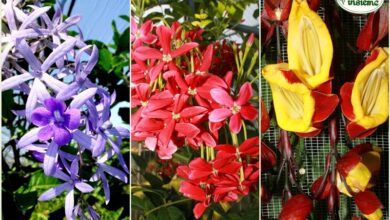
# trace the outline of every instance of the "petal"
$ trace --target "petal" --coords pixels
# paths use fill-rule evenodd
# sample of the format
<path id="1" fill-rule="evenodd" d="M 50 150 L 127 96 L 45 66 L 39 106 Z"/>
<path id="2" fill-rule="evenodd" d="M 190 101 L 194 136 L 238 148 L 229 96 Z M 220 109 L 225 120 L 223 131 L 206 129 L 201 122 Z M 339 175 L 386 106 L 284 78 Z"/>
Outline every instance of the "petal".
<path id="1" fill-rule="evenodd" d="M 60 127 L 56 127 L 55 125 L 53 129 L 54 131 L 54 142 L 61 146 L 68 144 L 71 140 L 72 139 L 72 135 L 67 129 Z"/>
<path id="2" fill-rule="evenodd" d="M 175 127 L 175 130 L 189 138 L 193 138 L 197 136 L 200 132 L 199 128 L 196 126 L 190 123 L 177 123 Z"/>
<path id="3" fill-rule="evenodd" d="M 93 149 L 92 148 L 92 143 L 93 145 L 92 138 L 90 136 L 78 130 L 77 130 L 73 132 L 73 139 L 79 144 L 83 147 L 89 150 Z"/>
<path id="4" fill-rule="evenodd" d="M 38 134 L 40 130 L 40 128 L 34 128 L 32 129 L 22 136 L 22 138 L 18 141 L 17 146 L 18 148 L 22 148 L 33 143 L 38 140 Z"/>
<path id="5" fill-rule="evenodd" d="M 42 83 L 40 79 L 36 78 L 33 85 L 32 90 L 35 90 L 36 94 L 37 94 L 37 98 L 42 102 L 47 99 L 51 97 L 48 91 L 47 92 L 46 86 Z"/>
<path id="6" fill-rule="evenodd" d="M 192 42 L 190 43 L 186 43 L 177 49 L 173 51 L 172 51 L 171 55 L 173 59 L 174 58 L 177 57 L 186 53 L 192 49 L 198 46 L 198 43 Z"/>
<path id="7" fill-rule="evenodd" d="M 202 216 L 204 212 L 207 207 L 204 203 L 197 203 L 194 207 L 193 212 L 196 219 L 198 219 Z"/>
<path id="8" fill-rule="evenodd" d="M 255 156 L 259 154 L 259 144 L 260 140 L 259 137 L 254 137 L 246 140 L 240 145 L 239 149 L 241 153 L 253 156 Z"/>
<path id="9" fill-rule="evenodd" d="M 47 7 L 37 8 L 27 16 L 19 28 L 19 30 L 21 30 L 25 29 L 29 25 L 34 22 L 35 22 L 37 18 L 38 18 L 48 11 L 50 8 L 49 6 L 45 6 Z"/>
<path id="10" fill-rule="evenodd" d="M 67 194 L 65 200 L 65 213 L 67 218 L 69 219 L 73 219 L 72 216 L 74 205 L 74 189 L 71 189 Z"/>
<path id="11" fill-rule="evenodd" d="M 361 212 L 367 215 L 368 215 L 374 212 L 378 209 L 384 208 L 381 202 L 376 195 L 372 192 L 367 190 L 367 191 L 362 192 L 358 193 L 355 197 L 355 200 L 356 204 Z"/>
<path id="12" fill-rule="evenodd" d="M 287 50 L 289 65 L 290 69 L 296 72 L 297 76 L 308 84 L 310 88 L 315 88 L 330 79 L 329 74 L 333 56 L 333 47 L 332 40 L 326 25 L 320 16 L 309 8 L 307 1 L 297 2 L 298 1 L 293 1 L 288 24 L 288 43 Z"/>
<path id="13" fill-rule="evenodd" d="M 84 193 L 92 192 L 93 191 L 93 187 L 88 184 L 84 182 L 83 182 L 79 181 L 81 182 L 76 182 L 75 185 L 75 187 L 79 190 Z"/>
<path id="14" fill-rule="evenodd" d="M 72 83 L 66 86 L 66 87 L 59 91 L 56 97 L 56 99 L 60 100 L 65 101 L 69 99 L 74 95 L 77 93 L 80 88 L 80 86 L 78 82 L 74 82 Z"/>
<path id="15" fill-rule="evenodd" d="M 3 92 L 7 90 L 11 89 L 17 86 L 22 83 L 31 79 L 33 79 L 33 76 L 29 73 L 24 73 L 22 74 L 10 77 L 4 80 L 2 80 L 1 85 L 1 91 Z"/>
<path id="16" fill-rule="evenodd" d="M 157 138 L 153 137 L 149 137 L 145 139 L 145 144 L 146 148 L 147 148 L 152 151 L 155 151 L 157 143 Z"/>
<path id="17" fill-rule="evenodd" d="M 80 124 L 81 115 L 80 114 L 80 110 L 76 109 L 67 109 L 64 114 L 63 116 L 64 120 L 64 124 L 68 129 L 73 130 L 78 128 Z"/>
<path id="18" fill-rule="evenodd" d="M 38 137 L 41 142 L 47 141 L 48 140 L 54 136 L 54 134 L 53 125 L 48 125 L 44 127 L 43 127 L 39 130 Z"/>
<path id="19" fill-rule="evenodd" d="M 101 177 L 102 183 L 105 196 L 105 201 L 106 205 L 109 203 L 110 199 L 110 191 L 108 182 L 105 175 L 104 174 L 103 172 L 101 175 Z"/>
<path id="20" fill-rule="evenodd" d="M 54 49 L 50 55 L 48 56 L 44 62 L 41 67 L 42 72 L 46 72 L 52 64 L 56 62 L 59 59 L 63 58 L 69 51 L 73 49 L 73 48 L 76 43 L 76 39 L 74 39 L 70 38 Z"/>
<path id="21" fill-rule="evenodd" d="M 31 116 L 31 121 L 34 125 L 39 126 L 44 126 L 50 123 L 52 116 L 51 112 L 49 112 L 46 108 L 42 107 L 37 107 L 33 112 Z"/>
<path id="22" fill-rule="evenodd" d="M 53 113 L 55 111 L 60 111 L 58 112 L 63 113 L 65 111 L 66 107 L 65 103 L 62 101 L 58 100 L 54 98 L 49 98 L 44 101 L 44 106 L 45 104 L 46 109 Z"/>
<path id="23" fill-rule="evenodd" d="M 261 171 L 263 172 L 267 172 L 273 168 L 277 163 L 277 158 L 275 153 L 273 150 L 263 143 L 261 143 Z"/>
<path id="24" fill-rule="evenodd" d="M 306 219 L 309 215 L 313 206 L 312 202 L 307 196 L 302 194 L 299 194 L 292 197 L 284 204 L 281 212 L 279 216 L 280 220 L 301 219 Z"/>
<path id="25" fill-rule="evenodd" d="M 175 120 L 171 120 L 168 124 L 166 128 L 165 128 L 160 132 L 159 136 L 158 136 L 160 140 L 163 147 L 164 147 L 168 146 L 170 139 L 171 141 L 172 135 L 172 134 L 174 130 L 176 124 Z"/>
<path id="26" fill-rule="evenodd" d="M 46 153 L 44 158 L 44 162 L 43 166 L 45 175 L 50 176 L 54 174 L 56 169 L 56 163 L 58 152 L 58 148 L 60 147 L 56 144 L 57 143 L 51 142 Z"/>
<path id="27" fill-rule="evenodd" d="M 72 160 L 72 161 L 70 169 L 71 179 L 75 180 L 75 178 L 76 180 L 79 173 L 79 164 L 78 159 L 76 159 Z"/>
<path id="28" fill-rule="evenodd" d="M 327 119 L 334 111 L 338 105 L 339 101 L 337 95 L 331 94 L 325 94 L 318 92 L 314 91 L 313 90 L 312 95 L 315 101 L 315 110 L 312 121 L 315 123 L 321 122 Z"/>
<path id="29" fill-rule="evenodd" d="M 347 130 L 348 135 L 351 139 L 358 138 L 365 138 L 373 134 L 377 129 L 378 128 L 375 128 L 367 129 L 363 127 L 355 122 L 350 122 L 352 123 L 347 124 L 346 130 Z"/>
<path id="30" fill-rule="evenodd" d="M 93 147 L 92 154 L 93 157 L 96 157 L 100 155 L 105 151 L 106 147 L 106 141 L 101 134 L 98 134 L 97 138 Z"/>
<path id="31" fill-rule="evenodd" d="M 179 192 L 183 193 L 186 196 L 194 200 L 200 201 L 204 201 L 206 198 L 206 193 L 198 186 L 196 186 L 188 182 L 184 181 L 181 185 L 179 189 Z"/>
<path id="32" fill-rule="evenodd" d="M 22 54 L 22 55 L 31 67 L 32 70 L 35 71 L 40 71 L 41 67 L 41 65 L 40 61 L 36 58 L 31 49 L 25 40 L 23 39 L 24 40 L 20 40 L 16 45 L 16 47 L 19 53 Z M 34 73 L 35 75 L 35 72 Z"/>
<path id="33" fill-rule="evenodd" d="M 170 28 L 162 25 L 157 27 L 156 32 L 158 36 L 161 46 L 163 50 L 163 53 L 168 54 L 166 53 L 170 53 L 170 47 L 172 35 L 172 32 Z"/>
<path id="34" fill-rule="evenodd" d="M 236 113 L 238 114 L 233 114 L 230 118 L 229 125 L 230 131 L 236 134 L 238 134 L 240 131 L 242 126 L 240 114 Z"/>
<path id="35" fill-rule="evenodd" d="M 250 99 L 253 95 L 253 93 L 251 85 L 249 82 L 247 82 L 243 84 L 240 89 L 238 99 L 236 101 L 237 104 L 241 106 L 244 105 L 249 102 Z"/>
<path id="36" fill-rule="evenodd" d="M 180 116 L 183 118 L 188 118 L 202 114 L 205 114 L 207 111 L 207 109 L 203 107 L 199 106 L 191 106 L 193 107 L 188 107 L 184 109 L 180 112 Z"/>
<path id="37" fill-rule="evenodd" d="M 216 146 L 216 142 L 212 135 L 208 132 L 203 132 L 201 136 L 202 140 L 204 141 L 207 146 L 211 146 L 212 147 Z"/>
<path id="38" fill-rule="evenodd" d="M 101 167 L 103 171 L 120 180 L 126 183 L 128 182 L 127 174 L 116 168 L 105 164 L 100 164 L 99 166 Z"/>
<path id="39" fill-rule="evenodd" d="M 136 48 L 132 55 L 138 59 L 143 61 L 149 59 L 161 59 L 162 57 L 162 53 L 159 51 L 157 49 L 148 47 L 141 46 L 137 48 Z"/>
<path id="40" fill-rule="evenodd" d="M 227 118 L 232 115 L 232 111 L 228 109 L 224 108 L 218 108 L 220 109 L 215 109 L 211 112 L 210 112 L 209 116 L 209 120 L 212 122 L 219 122 L 223 121 Z"/>
<path id="41" fill-rule="evenodd" d="M 258 114 L 257 110 L 254 106 L 250 105 L 246 105 L 248 106 L 241 106 L 240 113 L 243 118 L 247 120 L 252 121 L 256 119 L 257 118 L 257 114 Z"/>
<path id="42" fill-rule="evenodd" d="M 29 121 L 31 118 L 31 116 L 34 110 L 38 100 L 38 97 L 36 91 L 33 89 L 32 89 L 29 94 L 26 103 L 26 107 L 25 111 L 26 117 Z"/>
<path id="43" fill-rule="evenodd" d="M 62 92 L 60 91 L 64 90 L 67 85 L 61 81 L 51 76 L 46 73 L 43 73 L 41 80 L 45 82 L 47 86 L 54 90 L 57 93 Z"/>
<path id="44" fill-rule="evenodd" d="M 42 194 L 40 196 L 38 199 L 40 201 L 46 201 L 52 199 L 60 194 L 67 189 L 70 189 L 71 187 L 71 186 L 68 182 L 61 184 L 57 186 L 46 191 Z"/>
<path id="45" fill-rule="evenodd" d="M 230 107 L 233 106 L 233 100 L 232 98 L 224 89 L 220 88 L 213 88 L 215 89 L 211 89 L 210 93 L 213 100 L 220 104 L 224 106 Z"/>
<path id="46" fill-rule="evenodd" d="M 72 108 L 77 109 L 81 107 L 86 101 L 94 97 L 97 91 L 97 88 L 90 88 L 82 92 L 73 98 L 72 102 L 70 103 L 69 108 Z"/>

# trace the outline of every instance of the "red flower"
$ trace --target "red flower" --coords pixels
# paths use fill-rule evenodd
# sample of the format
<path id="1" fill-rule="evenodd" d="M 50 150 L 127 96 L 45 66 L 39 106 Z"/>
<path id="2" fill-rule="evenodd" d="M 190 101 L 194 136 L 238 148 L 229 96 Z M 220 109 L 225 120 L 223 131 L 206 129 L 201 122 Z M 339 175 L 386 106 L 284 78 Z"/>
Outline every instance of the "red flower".
<path id="1" fill-rule="evenodd" d="M 132 43 L 133 48 L 138 48 L 136 47 L 142 46 L 142 43 L 152 44 L 153 43 L 158 39 L 155 35 L 151 34 L 153 27 L 152 21 L 150 20 L 146 21 L 139 29 L 138 27 L 134 17 L 131 17 L 131 33 L 130 40 Z"/>
<path id="2" fill-rule="evenodd" d="M 370 14 L 366 23 L 361 31 L 358 36 L 356 46 L 362 51 L 367 51 L 371 50 L 376 47 L 383 38 L 388 34 L 389 24 L 388 9 L 388 5 L 384 4 L 379 10 Z"/>
<path id="3" fill-rule="evenodd" d="M 216 176 L 220 174 L 232 174 L 237 173 L 241 166 L 241 164 L 235 161 L 233 161 L 229 159 L 218 159 L 218 158 L 211 162 L 207 162 L 207 161 L 201 158 L 196 158 L 190 162 L 189 165 L 190 170 L 189 175 L 189 179 L 191 180 L 206 179 L 212 175 Z"/>
<path id="4" fill-rule="evenodd" d="M 320 192 L 318 192 L 319 188 L 320 187 L 324 177 L 322 176 L 320 176 L 312 185 L 310 189 L 313 195 L 317 193 L 318 193 L 318 197 L 317 195 L 316 199 L 325 199 L 329 196 L 332 184 L 330 180 L 329 182 L 329 176 L 327 176 L 325 181 L 323 187 Z"/>
<path id="5" fill-rule="evenodd" d="M 263 16 L 267 19 L 274 21 L 284 21 L 288 19 L 291 7 L 291 0 L 265 0 L 264 4 L 265 12 L 266 12 Z"/>
<path id="6" fill-rule="evenodd" d="M 198 46 L 198 44 L 194 42 L 186 43 L 174 50 L 171 49 L 172 34 L 172 30 L 170 28 L 163 26 L 159 26 L 157 29 L 158 38 L 162 48 L 162 52 L 154 48 L 146 47 L 142 46 L 135 49 L 133 55 L 137 58 L 141 60 L 156 59 L 160 61 L 153 69 L 150 75 L 152 82 L 156 79 L 161 71 L 166 64 L 170 70 L 178 70 L 178 69 L 172 60 L 175 58 L 186 53 L 192 49 Z"/>
<path id="7" fill-rule="evenodd" d="M 310 198 L 305 195 L 301 194 L 298 194 L 289 199 L 283 206 L 282 210 L 279 216 L 279 220 L 293 220 L 291 219 L 298 220 L 305 220 L 309 215 L 313 206 L 311 201 Z"/>
<path id="8" fill-rule="evenodd" d="M 259 137 L 254 137 L 246 140 L 241 144 L 239 148 L 233 147 L 235 146 L 227 144 L 219 145 L 218 145 L 214 148 L 219 151 L 218 152 L 217 157 L 220 158 L 227 158 L 234 159 L 238 157 L 242 157 L 249 156 L 256 157 L 259 153 Z"/>
<path id="9" fill-rule="evenodd" d="M 252 120 L 256 119 L 257 115 L 257 111 L 255 107 L 250 104 L 249 101 L 253 94 L 251 84 L 247 82 L 243 84 L 240 90 L 238 98 L 234 102 L 230 95 L 224 90 L 220 88 L 211 89 L 210 93 L 214 101 L 215 101 L 223 107 L 215 109 L 210 113 L 209 118 L 210 122 L 220 122 L 225 120 L 230 117 L 229 125 L 230 129 L 233 133 L 239 133 L 242 127 L 241 118 L 248 120 Z"/>
<path id="10" fill-rule="evenodd" d="M 266 107 L 264 103 L 262 97 L 261 100 L 261 129 L 261 133 L 265 133 L 268 129 L 270 125 L 270 120 L 268 112 Z"/>

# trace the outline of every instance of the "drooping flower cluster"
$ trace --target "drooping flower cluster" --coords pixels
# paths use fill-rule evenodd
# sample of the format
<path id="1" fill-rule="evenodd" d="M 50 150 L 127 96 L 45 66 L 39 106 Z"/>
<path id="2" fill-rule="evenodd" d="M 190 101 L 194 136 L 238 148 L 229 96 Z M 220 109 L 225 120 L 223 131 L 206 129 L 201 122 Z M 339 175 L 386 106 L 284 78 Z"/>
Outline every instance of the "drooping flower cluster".
<path id="1" fill-rule="evenodd" d="M 74 201 L 75 188 L 84 194 L 94 190 L 92 182 L 101 180 L 107 204 L 110 199 L 110 191 L 106 174 L 110 175 L 124 182 L 128 181 L 128 169 L 120 149 L 122 140 L 129 137 L 129 131 L 121 127 L 114 127 L 110 121 L 110 106 L 115 100 L 115 93 L 110 94 L 107 89 L 90 81 L 88 77 L 98 60 L 98 49 L 93 45 L 85 45 L 81 32 L 76 36 L 67 34 L 70 27 L 76 27 L 80 20 L 80 16 L 72 16 L 64 20 L 60 8 L 56 9 L 53 17 L 49 17 L 48 12 L 51 7 L 43 7 L 38 3 L 30 5 L 28 9 L 22 10 L 16 1 L 8 1 L 4 6 L 4 12 L 9 31 L 2 38 L 5 46 L 1 55 L 2 83 L 1 88 L 3 92 L 9 90 L 24 92 L 28 99 L 22 101 L 26 109 L 14 111 L 17 116 L 24 118 L 34 126 L 17 141 L 17 148 L 29 150 L 39 161 L 43 162 L 43 168 L 45 175 L 61 179 L 64 183 L 48 190 L 39 197 L 40 201 L 48 200 L 60 195 L 63 191 L 68 190 L 65 201 L 65 214 L 68 219 L 73 219 L 88 212 L 92 219 L 98 219 L 99 215 L 95 212 L 91 206 L 85 207 L 86 201 L 79 204 L 80 200 Z M 80 174 L 86 162 L 88 166 L 95 167 L 91 179 L 84 179 Z M 115 155 L 119 160 L 121 168 L 111 167 L 108 162 Z M 91 153 L 93 157 L 84 162 L 85 156 Z"/>
<path id="2" fill-rule="evenodd" d="M 200 157 L 195 158 L 187 165 L 177 167 L 177 175 L 185 179 L 182 183 L 179 191 L 186 196 L 199 202 L 194 209 L 194 214 L 196 218 L 200 217 L 210 202 L 237 201 L 239 195 L 247 195 L 251 188 L 255 188 L 258 181 L 258 161 L 259 141 L 258 137 L 248 139 L 239 146 L 237 135 L 244 132 L 246 137 L 246 122 L 253 121 L 257 118 L 257 111 L 250 101 L 253 95 L 253 90 L 250 82 L 238 82 L 236 73 L 238 69 L 234 63 L 234 50 L 238 50 L 237 45 L 229 46 L 227 42 L 214 43 L 204 46 L 194 42 L 202 40 L 202 33 L 199 29 L 193 30 L 187 30 L 176 21 L 170 27 L 162 25 L 154 26 L 150 21 L 146 21 L 141 25 L 136 26 L 136 19 L 132 17 L 132 39 L 131 104 L 136 110 L 131 116 L 131 137 L 133 141 L 142 141 L 147 149 L 155 151 L 160 159 L 170 160 L 174 153 L 183 146 L 189 146 L 196 151 L 200 149 Z M 230 132 L 233 142 L 232 146 L 220 141 L 219 132 L 225 129 Z M 248 51 L 253 43 L 254 39 L 252 35 L 247 42 Z M 149 41 L 144 39 L 156 39 Z"/>

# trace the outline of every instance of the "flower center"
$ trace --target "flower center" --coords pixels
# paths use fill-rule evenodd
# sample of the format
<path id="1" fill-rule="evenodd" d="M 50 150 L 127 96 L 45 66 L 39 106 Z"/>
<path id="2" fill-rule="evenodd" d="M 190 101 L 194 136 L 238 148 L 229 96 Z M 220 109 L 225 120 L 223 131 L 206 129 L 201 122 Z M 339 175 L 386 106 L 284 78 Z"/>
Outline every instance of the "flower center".
<path id="1" fill-rule="evenodd" d="M 147 70 L 145 70 L 144 73 L 145 77 L 147 75 L 149 71 Z"/>
<path id="2" fill-rule="evenodd" d="M 318 33 L 317 33 L 313 23 L 307 16 L 303 16 L 300 22 L 299 31 L 299 38 L 298 42 L 301 44 L 296 46 L 299 50 L 300 55 L 303 69 L 306 73 L 312 76 L 317 74 L 320 72 L 322 63 L 321 50 Z"/>
<path id="3" fill-rule="evenodd" d="M 195 75 L 203 75 L 206 73 L 203 71 L 197 70 L 195 73 Z"/>
<path id="4" fill-rule="evenodd" d="M 169 62 L 172 61 L 172 58 L 170 54 L 163 54 L 162 60 L 165 62 Z"/>
<path id="5" fill-rule="evenodd" d="M 62 115 L 61 115 L 60 111 L 56 110 L 53 112 L 54 118 L 56 123 L 62 123 L 63 121 Z"/>
<path id="6" fill-rule="evenodd" d="M 232 107 L 229 109 L 231 110 L 233 114 L 239 113 L 241 109 L 241 106 L 237 105 L 238 104 L 234 102 Z"/>
<path id="7" fill-rule="evenodd" d="M 138 29 L 135 34 L 135 35 L 137 39 L 141 38 L 141 33 Z"/>
<path id="8" fill-rule="evenodd" d="M 142 106 L 145 107 L 147 106 L 148 102 L 149 101 L 140 101 Z"/>
<path id="9" fill-rule="evenodd" d="M 213 168 L 212 172 L 214 176 L 217 176 L 218 174 L 218 170 L 217 170 Z"/>
<path id="10" fill-rule="evenodd" d="M 176 113 L 172 112 L 172 119 L 176 120 L 180 119 L 180 113 Z"/>
<path id="11" fill-rule="evenodd" d="M 282 19 L 281 18 L 282 11 L 281 8 L 277 8 L 274 10 L 277 21 L 278 20 Z"/>
<path id="12" fill-rule="evenodd" d="M 188 90 L 188 94 L 192 95 L 196 95 L 197 93 L 197 92 L 196 88 L 192 89 L 189 87 Z"/>

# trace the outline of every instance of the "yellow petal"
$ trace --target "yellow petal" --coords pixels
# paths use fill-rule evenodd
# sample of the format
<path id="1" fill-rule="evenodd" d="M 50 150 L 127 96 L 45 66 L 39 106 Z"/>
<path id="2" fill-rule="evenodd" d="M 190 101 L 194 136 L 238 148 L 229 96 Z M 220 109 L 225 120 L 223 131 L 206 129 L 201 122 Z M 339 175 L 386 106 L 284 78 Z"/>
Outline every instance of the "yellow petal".
<path id="1" fill-rule="evenodd" d="M 312 127 L 312 118 L 314 114 L 315 106 L 315 102 L 311 95 L 311 92 L 307 86 L 300 82 L 295 82 L 293 83 L 286 78 L 282 71 L 290 71 L 288 68 L 288 64 L 283 63 L 281 64 L 268 65 L 263 68 L 262 74 L 269 83 L 272 91 L 273 100 L 277 121 L 280 128 L 288 131 L 306 133 L 311 132 L 316 130 L 316 128 Z"/>
<path id="2" fill-rule="evenodd" d="M 355 191 L 356 189 L 360 191 L 365 191 L 369 182 L 371 178 L 371 173 L 370 171 L 363 163 L 359 162 L 355 167 L 351 169 L 346 177 L 346 183 Z"/>
<path id="3" fill-rule="evenodd" d="M 382 219 L 383 214 L 381 210 L 382 209 L 378 209 L 372 213 L 368 215 L 363 214 L 363 216 L 367 218 L 369 220 L 378 220 Z"/>
<path id="4" fill-rule="evenodd" d="M 345 185 L 341 180 L 340 175 L 337 171 L 336 181 L 336 185 L 339 191 L 340 192 L 350 197 L 352 197 L 352 196 L 348 191 L 345 186 Z"/>
<path id="5" fill-rule="evenodd" d="M 386 49 L 376 48 L 379 52 L 379 53 L 376 59 L 368 64 L 358 73 L 352 90 L 351 101 L 356 123 L 367 129 L 374 128 L 385 122 L 387 119 L 389 114 L 388 75 L 389 71 L 388 64 L 388 53 Z"/>
<path id="6" fill-rule="evenodd" d="M 315 88 L 321 84 L 329 80 L 329 75 L 333 53 L 333 47 L 330 35 L 326 25 L 318 14 L 310 9 L 306 0 L 293 0 L 292 8 L 289 16 L 288 39 L 288 54 L 289 68 L 297 73 L 297 76 L 308 85 L 312 88 Z"/>

